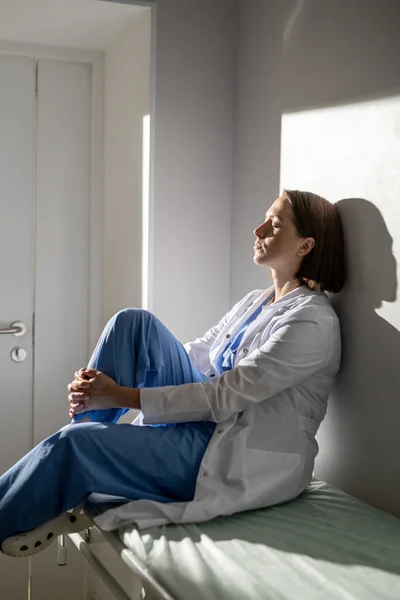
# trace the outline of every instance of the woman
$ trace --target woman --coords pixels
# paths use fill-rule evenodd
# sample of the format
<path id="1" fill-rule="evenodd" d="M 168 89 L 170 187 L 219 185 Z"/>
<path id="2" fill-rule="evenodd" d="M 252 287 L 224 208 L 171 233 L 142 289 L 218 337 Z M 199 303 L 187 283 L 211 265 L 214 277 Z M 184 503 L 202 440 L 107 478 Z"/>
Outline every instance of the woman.
<path id="1" fill-rule="evenodd" d="M 44 549 L 59 533 L 84 528 L 85 522 L 79 510 L 68 513 L 94 492 L 122 497 L 119 506 L 100 515 L 95 521 L 106 530 L 134 520 L 141 528 L 168 522 L 195 522 L 234 512 L 268 506 L 295 498 L 309 485 L 318 448 L 315 435 L 325 414 L 328 397 L 340 364 L 340 335 L 338 319 L 324 291 L 339 292 L 344 285 L 344 249 L 342 229 L 337 208 L 319 196 L 304 192 L 286 191 L 272 205 L 263 222 L 255 231 L 254 262 L 271 269 L 273 287 L 249 293 L 205 336 L 183 347 L 152 314 L 139 310 L 121 311 L 107 326 L 97 346 L 88 369 L 79 370 L 69 388 L 70 417 L 75 421 L 37 446 L 0 478 L 0 540 L 3 552 L 15 556 L 25 556 Z M 134 424 L 115 425 L 122 413 L 131 408 L 142 410 Z M 82 419 L 99 422 L 76 423 Z"/>

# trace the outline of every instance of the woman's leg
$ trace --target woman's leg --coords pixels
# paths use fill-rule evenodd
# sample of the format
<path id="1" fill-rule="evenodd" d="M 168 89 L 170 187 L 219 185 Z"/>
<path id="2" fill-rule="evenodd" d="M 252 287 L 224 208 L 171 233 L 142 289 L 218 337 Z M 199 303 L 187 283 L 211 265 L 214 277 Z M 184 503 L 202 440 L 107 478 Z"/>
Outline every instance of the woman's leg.
<path id="1" fill-rule="evenodd" d="M 212 433 L 206 425 L 194 427 L 188 424 L 177 427 L 137 427 L 127 424 L 82 423 L 65 427 L 41 443 L 0 478 L 0 544 L 7 537 L 36 528 L 79 504 L 92 492 L 113 495 L 131 499 L 149 499 L 162 502 L 185 501 L 193 498 L 199 467 Z"/>
<path id="2" fill-rule="evenodd" d="M 176 427 L 133 427 L 129 425 L 103 425 L 91 423 L 69 425 L 41 443 L 0 478 L 0 542 L 9 535 L 35 528 L 80 503 L 92 492 L 121 496 L 132 499 L 149 498 L 161 501 L 185 500 L 193 497 L 199 466 L 215 426 L 209 423 L 180 424 Z M 156 317 L 145 311 L 130 309 L 119 313 L 107 324 L 89 365 L 103 371 L 121 385 L 135 387 L 151 387 L 203 381 L 205 377 L 193 365 L 183 347 Z M 123 411 L 118 410 L 85 412 L 92 418 L 117 421 Z"/>
<path id="3" fill-rule="evenodd" d="M 106 326 L 99 340 L 88 366 L 103 372 L 116 381 L 118 385 L 137 388 L 148 387 L 157 387 L 204 381 L 206 377 L 196 369 L 182 345 L 162 323 L 153 315 L 149 312 L 141 309 L 127 309 L 120 312 L 112 318 Z M 128 409 L 109 409 L 103 410 L 88 411 L 76 417 L 73 421 L 78 422 L 87 416 L 91 421 L 104 422 L 116 422 Z"/>

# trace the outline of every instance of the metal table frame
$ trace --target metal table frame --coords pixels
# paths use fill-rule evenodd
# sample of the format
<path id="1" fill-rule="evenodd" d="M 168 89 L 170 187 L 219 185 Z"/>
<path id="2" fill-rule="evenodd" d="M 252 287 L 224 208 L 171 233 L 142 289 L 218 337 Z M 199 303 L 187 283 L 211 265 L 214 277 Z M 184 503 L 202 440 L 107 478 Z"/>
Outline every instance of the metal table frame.
<path id="1" fill-rule="evenodd" d="M 72 533 L 67 535 L 85 559 L 99 576 L 103 582 L 117 600 L 136 600 L 124 590 L 107 567 L 99 559 L 95 554 L 91 546 L 100 543 L 107 543 L 112 547 L 123 562 L 140 580 L 143 586 L 142 597 L 148 600 L 175 600 L 157 581 L 131 550 L 124 545 L 113 532 L 108 532 L 102 531 L 94 525 L 80 533 Z M 58 554 L 57 561 L 59 566 L 65 566 L 67 563 L 67 557 L 66 536 L 62 535 L 58 537 Z"/>

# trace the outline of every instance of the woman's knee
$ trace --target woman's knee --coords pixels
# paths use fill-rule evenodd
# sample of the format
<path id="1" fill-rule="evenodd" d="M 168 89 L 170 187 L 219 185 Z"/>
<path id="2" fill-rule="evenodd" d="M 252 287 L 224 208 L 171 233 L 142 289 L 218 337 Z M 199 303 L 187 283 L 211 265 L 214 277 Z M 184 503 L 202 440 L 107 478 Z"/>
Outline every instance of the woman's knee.
<path id="1" fill-rule="evenodd" d="M 116 313 L 112 318 L 111 321 L 113 321 L 115 325 L 120 324 L 125 325 L 134 321 L 143 320 L 147 320 L 152 321 L 153 317 L 152 313 L 147 310 L 143 308 L 124 308 Z"/>
<path id="2" fill-rule="evenodd" d="M 58 432 L 53 437 L 57 436 L 54 441 L 62 445 L 72 445 L 79 444 L 81 440 L 86 439 L 92 435 L 93 431 L 99 428 L 100 424 L 93 422 L 85 422 L 83 423 L 72 423 L 65 426 Z"/>
<path id="3" fill-rule="evenodd" d="M 132 324 L 143 323 L 151 322 L 154 318 L 152 314 L 148 311 L 144 309 L 138 308 L 127 308 L 120 311 L 113 316 L 110 321 L 108 325 L 115 329 L 121 327 L 125 329 Z"/>

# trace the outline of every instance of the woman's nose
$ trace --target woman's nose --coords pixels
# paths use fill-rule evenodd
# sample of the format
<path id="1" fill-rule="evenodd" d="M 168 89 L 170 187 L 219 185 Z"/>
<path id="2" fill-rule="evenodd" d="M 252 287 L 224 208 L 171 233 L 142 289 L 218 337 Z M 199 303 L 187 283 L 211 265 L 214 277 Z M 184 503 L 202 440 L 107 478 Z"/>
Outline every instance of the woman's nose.
<path id="1" fill-rule="evenodd" d="M 267 236 L 268 228 L 268 224 L 266 223 L 264 223 L 260 225 L 254 230 L 254 235 L 258 238 L 264 238 Z"/>

